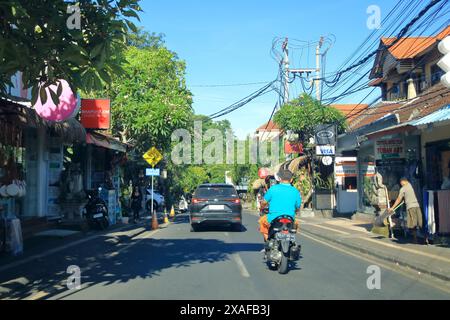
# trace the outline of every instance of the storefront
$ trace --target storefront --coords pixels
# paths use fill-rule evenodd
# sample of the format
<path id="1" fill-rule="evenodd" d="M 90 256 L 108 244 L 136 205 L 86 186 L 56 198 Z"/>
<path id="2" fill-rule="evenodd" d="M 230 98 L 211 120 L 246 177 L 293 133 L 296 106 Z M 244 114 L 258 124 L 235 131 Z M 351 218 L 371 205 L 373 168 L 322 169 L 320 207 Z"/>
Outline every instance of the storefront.
<path id="1" fill-rule="evenodd" d="M 387 187 L 389 200 L 391 203 L 397 199 L 400 188 L 400 178 L 405 177 L 410 181 L 414 188 L 419 199 L 422 195 L 421 176 L 420 135 L 409 127 L 402 126 L 402 130 L 390 129 L 382 130 L 365 136 L 366 141 L 362 143 L 358 155 L 359 176 L 358 178 L 360 198 L 359 205 L 360 212 L 375 214 L 378 201 L 377 185 L 374 180 L 377 175 L 381 176 L 383 184 Z"/>
<path id="2" fill-rule="evenodd" d="M 122 212 L 120 204 L 122 178 L 123 176 L 123 165 L 127 160 L 126 154 L 129 146 L 112 137 L 96 132 L 89 132 L 86 139 L 87 145 L 87 155 L 85 165 L 86 174 L 85 185 L 88 190 L 101 189 L 100 195 L 107 204 L 110 217 L 110 223 L 115 224 L 117 220 L 121 218 Z"/>
<path id="3" fill-rule="evenodd" d="M 47 127 L 47 124 L 36 115 L 34 111 L 20 104 L 7 100 L 0 100 L 0 207 L 1 215 L 7 218 L 17 217 L 18 218 L 41 217 L 45 215 L 45 209 L 41 200 L 42 196 L 41 190 L 41 186 L 43 179 L 41 168 L 43 154 L 41 148 Z"/>
<path id="4" fill-rule="evenodd" d="M 355 157 L 336 157 L 334 172 L 335 172 L 336 198 L 336 210 L 341 214 L 355 213 L 357 211 L 358 203 L 358 181 L 357 158 Z"/>
<path id="5" fill-rule="evenodd" d="M 422 148 L 424 155 L 424 193 L 423 197 L 424 205 L 424 210 L 428 232 L 431 236 L 436 235 L 450 235 L 450 107 L 446 107 L 430 115 L 419 120 L 414 123 L 421 131 L 422 135 Z"/>

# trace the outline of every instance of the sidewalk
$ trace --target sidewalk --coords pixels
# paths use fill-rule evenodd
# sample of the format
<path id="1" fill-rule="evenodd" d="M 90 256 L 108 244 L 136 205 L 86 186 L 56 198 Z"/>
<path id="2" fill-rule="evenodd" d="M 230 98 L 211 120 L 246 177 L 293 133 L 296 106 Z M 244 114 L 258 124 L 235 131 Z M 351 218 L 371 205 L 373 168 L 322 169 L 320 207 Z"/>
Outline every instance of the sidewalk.
<path id="1" fill-rule="evenodd" d="M 367 221 L 361 221 L 342 218 L 325 218 L 303 217 L 300 220 L 300 232 L 332 242 L 356 251 L 376 257 L 414 270 L 424 274 L 428 274 L 445 281 L 450 281 L 450 247 L 437 245 L 419 245 L 408 243 L 402 239 L 395 240 L 386 238 L 371 232 L 372 224 L 368 224 Z"/>
<path id="2" fill-rule="evenodd" d="M 138 235 L 148 230 L 151 225 L 151 216 L 146 216 L 141 218 L 140 222 L 136 224 L 132 223 L 128 224 L 119 223 L 109 227 L 106 231 L 91 230 L 87 232 L 77 232 L 72 235 L 60 237 L 58 236 L 43 236 L 35 235 L 25 240 L 23 245 L 24 249 L 23 255 L 15 256 L 4 252 L 0 253 L 0 271 L 41 258 L 73 246 L 79 245 L 97 238 L 102 237 L 114 244 L 125 241 Z M 158 219 L 160 227 L 164 227 L 162 215 L 158 214 Z"/>

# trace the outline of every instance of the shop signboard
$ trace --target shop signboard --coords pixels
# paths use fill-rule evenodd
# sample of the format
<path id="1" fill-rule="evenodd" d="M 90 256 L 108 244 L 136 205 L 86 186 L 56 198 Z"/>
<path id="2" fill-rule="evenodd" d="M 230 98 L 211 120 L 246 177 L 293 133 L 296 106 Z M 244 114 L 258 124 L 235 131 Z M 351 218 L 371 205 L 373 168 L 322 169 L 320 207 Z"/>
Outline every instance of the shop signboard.
<path id="1" fill-rule="evenodd" d="M 85 129 L 92 129 L 105 130 L 110 128 L 111 120 L 111 114 L 110 99 L 82 99 L 81 104 L 81 122 Z"/>
<path id="2" fill-rule="evenodd" d="M 380 139 L 375 142 L 375 158 L 378 162 L 379 160 L 384 161 L 392 159 L 405 159 L 405 147 L 404 140 L 399 138 L 395 139 Z"/>
<path id="3" fill-rule="evenodd" d="M 388 167 L 401 166 L 405 166 L 406 164 L 406 159 L 387 159 L 383 160 L 377 160 L 376 162 L 376 166 L 379 167 Z"/>
<path id="4" fill-rule="evenodd" d="M 325 125 L 320 125 L 315 128 L 315 131 L 314 136 L 316 145 L 336 145 L 336 133 L 337 129 L 336 125 L 324 124 Z"/>
<path id="5" fill-rule="evenodd" d="M 376 168 L 375 163 L 362 163 L 361 166 L 361 175 L 365 176 L 366 177 L 371 177 L 376 175 Z"/>
<path id="6" fill-rule="evenodd" d="M 59 215 L 59 210 L 58 199 L 60 195 L 60 191 L 59 184 L 60 179 L 63 168 L 63 158 L 64 160 L 62 142 L 59 138 L 51 138 L 49 142 L 48 163 L 48 182 L 47 203 L 47 207 L 48 215 L 53 216 Z"/>
<path id="7" fill-rule="evenodd" d="M 356 163 L 354 164 L 337 164 L 335 167 L 335 175 L 338 177 L 357 177 L 357 168 Z"/>
<path id="8" fill-rule="evenodd" d="M 323 156 L 334 156 L 336 153 L 336 149 L 334 145 L 325 145 L 321 146 L 316 146 L 316 155 Z"/>

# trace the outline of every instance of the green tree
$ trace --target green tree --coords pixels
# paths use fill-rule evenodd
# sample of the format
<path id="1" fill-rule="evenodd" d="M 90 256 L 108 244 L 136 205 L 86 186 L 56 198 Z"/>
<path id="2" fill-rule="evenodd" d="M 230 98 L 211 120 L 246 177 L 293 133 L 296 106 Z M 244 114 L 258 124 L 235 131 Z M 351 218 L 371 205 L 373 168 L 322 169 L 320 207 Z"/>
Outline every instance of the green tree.
<path id="1" fill-rule="evenodd" d="M 109 83 L 113 74 L 119 74 L 123 71 L 120 65 L 120 51 L 125 48 L 127 31 L 137 29 L 130 18 L 140 19 L 137 12 L 141 11 L 138 0 L 122 0 L 118 1 L 100 0 L 71 1 L 55 0 L 29 1 L 25 0 L 0 1 L 0 95 L 7 96 L 6 87 L 12 85 L 10 79 L 18 71 L 22 72 L 22 76 L 25 89 L 32 88 L 33 102 L 40 96 L 43 102 L 48 100 L 44 88 L 56 83 L 60 79 L 66 79 L 75 91 L 79 89 L 84 91 L 99 90 Z M 58 102 L 59 90 L 50 94 L 53 101 Z M 71 5 L 78 6 L 79 12 L 67 9 Z M 80 26 L 72 21 L 80 21 Z"/>
<path id="2" fill-rule="evenodd" d="M 185 62 L 180 60 L 175 53 L 167 49 L 164 45 L 164 40 L 160 37 L 141 32 L 131 36 L 132 41 L 137 47 L 131 45 L 123 52 L 124 62 L 122 66 L 125 73 L 112 77 L 110 86 L 102 93 L 96 92 L 88 93 L 88 96 L 96 96 L 103 95 L 109 97 L 112 101 L 112 133 L 121 137 L 124 142 L 135 144 L 135 153 L 141 155 L 154 145 L 162 151 L 170 151 L 171 141 L 171 135 L 174 130 L 187 127 L 193 115 L 191 94 L 185 84 Z"/>
<path id="3" fill-rule="evenodd" d="M 189 166 L 184 171 L 180 180 L 180 187 L 184 193 L 190 193 L 194 192 L 198 185 L 204 183 L 209 182 L 209 178 L 208 174 L 204 168 L 200 166 Z"/>
<path id="4" fill-rule="evenodd" d="M 282 106 L 280 110 L 274 115 L 274 121 L 279 127 L 285 131 L 292 131 L 299 134 L 301 141 L 305 143 L 313 136 L 315 126 L 322 124 L 338 124 L 338 131 L 342 132 L 346 129 L 345 117 L 339 110 L 322 104 L 317 100 L 306 94 L 303 94 L 298 98 Z"/>

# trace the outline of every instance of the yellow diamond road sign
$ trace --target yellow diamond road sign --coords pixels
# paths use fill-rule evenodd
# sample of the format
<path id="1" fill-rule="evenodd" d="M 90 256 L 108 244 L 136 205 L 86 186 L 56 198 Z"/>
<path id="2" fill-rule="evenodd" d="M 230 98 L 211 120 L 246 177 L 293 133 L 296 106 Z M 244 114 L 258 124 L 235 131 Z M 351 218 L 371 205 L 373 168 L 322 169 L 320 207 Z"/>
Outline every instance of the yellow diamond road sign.
<path id="1" fill-rule="evenodd" d="M 143 157 L 152 167 L 154 167 L 163 159 L 163 155 L 154 147 L 153 147 L 144 154 Z"/>

